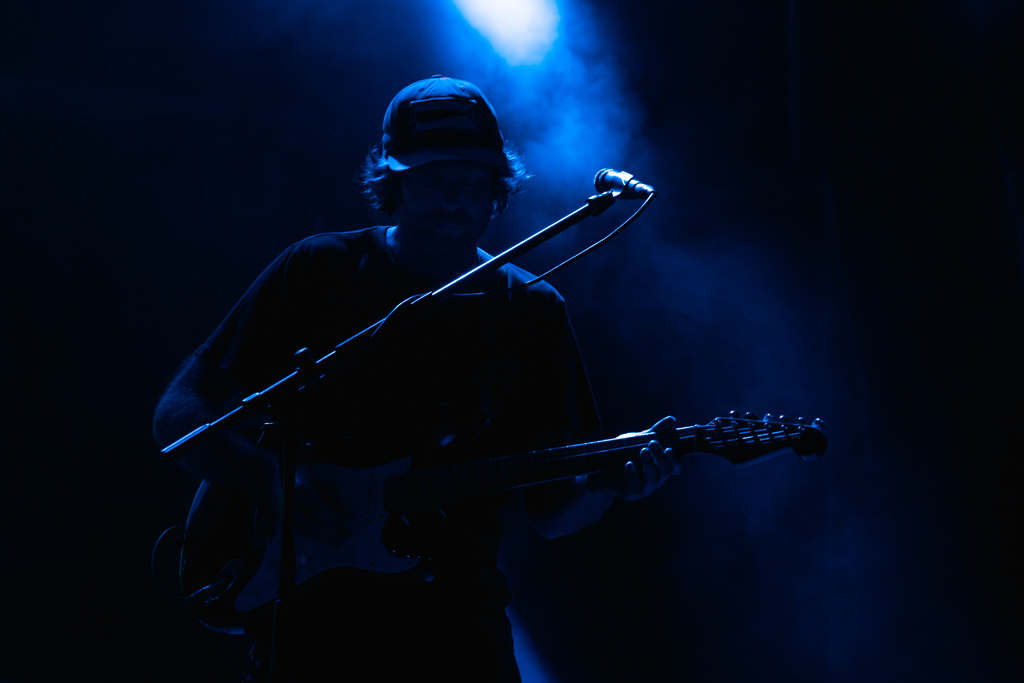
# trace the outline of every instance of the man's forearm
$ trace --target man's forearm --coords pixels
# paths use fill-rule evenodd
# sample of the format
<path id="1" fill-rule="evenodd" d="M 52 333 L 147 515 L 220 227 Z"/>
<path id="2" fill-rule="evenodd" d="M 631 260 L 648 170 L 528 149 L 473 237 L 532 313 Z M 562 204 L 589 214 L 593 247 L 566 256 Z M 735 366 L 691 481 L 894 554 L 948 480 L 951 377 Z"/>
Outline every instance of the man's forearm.
<path id="1" fill-rule="evenodd" d="M 531 524 L 539 534 L 549 539 L 570 534 L 599 520 L 611 504 L 615 494 L 588 485 L 585 477 L 576 477 L 524 489 L 523 494 L 524 502 Z"/>
<path id="2" fill-rule="evenodd" d="M 252 495 L 271 499 L 279 489 L 277 460 L 274 453 L 260 447 L 244 434 L 245 425 L 236 423 L 226 426 L 197 446 L 185 446 L 171 456 L 176 462 L 197 476 L 219 484 L 231 486 Z M 216 394 L 209 398 L 204 381 L 204 368 L 201 359 L 192 356 L 182 367 L 159 401 L 154 416 L 153 430 L 154 438 L 162 448 L 199 426 L 214 420 L 221 415 L 212 406 L 215 402 L 219 405 L 224 403 Z"/>

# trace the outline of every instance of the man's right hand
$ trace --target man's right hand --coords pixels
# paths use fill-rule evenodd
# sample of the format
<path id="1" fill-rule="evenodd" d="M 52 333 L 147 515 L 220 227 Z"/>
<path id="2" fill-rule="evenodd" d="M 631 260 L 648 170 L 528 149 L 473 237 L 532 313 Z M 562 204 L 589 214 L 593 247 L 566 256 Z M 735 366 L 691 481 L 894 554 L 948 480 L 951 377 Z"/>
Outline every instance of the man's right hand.
<path id="1" fill-rule="evenodd" d="M 352 535 L 350 516 L 347 515 L 342 502 L 328 482 L 313 478 L 300 467 L 296 472 L 295 485 L 295 513 L 293 521 L 295 535 L 324 544 L 336 547 Z"/>

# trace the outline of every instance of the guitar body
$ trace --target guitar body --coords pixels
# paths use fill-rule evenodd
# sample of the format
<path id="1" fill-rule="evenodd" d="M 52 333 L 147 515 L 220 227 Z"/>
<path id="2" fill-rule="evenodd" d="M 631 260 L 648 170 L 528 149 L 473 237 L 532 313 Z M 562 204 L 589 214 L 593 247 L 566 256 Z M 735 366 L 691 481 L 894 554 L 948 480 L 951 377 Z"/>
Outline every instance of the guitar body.
<path id="1" fill-rule="evenodd" d="M 247 616 L 278 598 L 282 540 L 281 527 L 265 505 L 232 489 L 215 486 L 204 480 L 193 503 L 186 526 L 180 565 L 182 588 L 190 596 L 193 610 L 202 623 L 219 632 L 240 633 Z M 396 574 L 416 569 L 418 558 L 400 556 L 386 544 L 395 534 L 388 532 L 389 516 L 383 505 L 383 485 L 386 478 L 407 472 L 411 461 L 407 458 L 373 468 L 342 468 L 321 463 L 304 463 L 297 466 L 297 478 L 317 482 L 329 490 L 326 499 L 338 501 L 345 518 L 341 538 L 330 541 L 304 536 L 299 528 L 295 534 L 296 587 L 300 590 L 312 579 L 330 570 L 354 569 L 386 574 Z"/>

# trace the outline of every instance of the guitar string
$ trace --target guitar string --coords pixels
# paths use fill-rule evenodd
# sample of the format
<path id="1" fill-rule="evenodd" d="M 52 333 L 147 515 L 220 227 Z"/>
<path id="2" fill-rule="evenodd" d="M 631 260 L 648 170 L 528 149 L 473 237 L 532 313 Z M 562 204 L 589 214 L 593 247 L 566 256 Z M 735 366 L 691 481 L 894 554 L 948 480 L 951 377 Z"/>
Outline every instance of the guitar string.
<path id="1" fill-rule="evenodd" d="M 526 460 L 529 469 L 527 481 L 520 485 L 519 469 L 524 456 L 505 456 L 498 458 L 448 466 L 398 475 L 400 491 L 392 500 L 400 508 L 404 508 L 402 502 L 407 500 L 409 494 L 401 495 L 401 489 L 412 489 L 413 504 L 419 507 L 443 502 L 445 498 L 445 469 L 452 467 L 451 480 L 452 499 L 544 481 L 561 479 L 607 468 L 607 460 L 610 454 L 635 447 L 640 439 L 636 438 L 627 443 L 599 451 L 587 451 L 569 456 L 559 455 L 557 451 L 589 446 L 593 444 L 581 444 L 529 454 Z M 734 445 L 748 440 L 752 443 L 784 441 L 793 433 L 786 428 L 796 426 L 781 424 L 778 432 L 773 431 L 772 427 L 758 428 L 755 423 L 750 422 L 740 425 L 724 426 L 721 431 L 723 438 L 731 435 Z M 592 468 L 588 465 L 572 474 L 570 466 L 576 466 L 581 458 L 601 456 L 602 460 L 601 466 Z M 505 486 L 508 458 L 517 462 L 516 472 L 512 477 L 513 484 Z M 547 467 L 549 479 L 536 480 L 536 470 L 538 466 Z M 414 498 L 418 494 L 426 494 L 428 486 L 427 479 L 435 495 L 422 497 L 419 502 Z M 552 462 L 562 473 L 550 478 Z M 462 487 L 461 496 L 455 493 L 460 479 Z M 416 479 L 409 476 L 416 474 L 421 482 L 418 487 Z M 496 469 L 498 473 L 498 486 L 494 482 Z M 706 426 L 703 431 L 718 432 Z M 682 438 L 696 438 L 696 433 Z M 720 443 L 725 444 L 728 438 Z"/>
<path id="2" fill-rule="evenodd" d="M 561 479 L 607 468 L 609 457 L 623 450 L 635 448 L 639 439 L 631 439 L 626 443 L 599 451 L 588 451 L 566 456 L 558 452 L 566 449 L 556 449 L 535 453 L 526 458 L 522 456 L 511 456 L 451 466 L 451 497 L 456 498 L 510 488 L 528 483 L 540 483 L 544 481 Z M 403 509 L 410 506 L 401 504 L 412 496 L 411 507 L 416 508 L 443 504 L 445 500 L 445 478 L 447 466 L 435 469 L 418 471 L 399 475 L 397 495 L 392 497 L 392 507 Z M 515 472 L 509 476 L 508 465 L 509 457 L 516 463 Z M 586 459 L 599 458 L 599 462 L 586 465 Z M 525 470 L 525 482 L 521 478 L 521 470 Z M 538 476 L 539 467 L 547 470 Z M 506 485 L 506 479 L 511 479 L 511 484 Z M 584 448 L 591 444 L 580 444 Z"/>

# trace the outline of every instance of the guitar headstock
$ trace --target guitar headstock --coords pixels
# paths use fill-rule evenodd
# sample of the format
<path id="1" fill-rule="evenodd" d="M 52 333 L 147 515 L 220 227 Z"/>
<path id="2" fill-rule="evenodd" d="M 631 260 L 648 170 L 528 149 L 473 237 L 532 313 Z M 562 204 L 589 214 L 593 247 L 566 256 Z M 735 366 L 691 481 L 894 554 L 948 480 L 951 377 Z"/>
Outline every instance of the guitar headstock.
<path id="1" fill-rule="evenodd" d="M 718 455 L 727 459 L 734 465 L 748 465 L 791 450 L 807 462 L 815 460 L 825 453 L 827 441 L 821 430 L 823 422 L 818 417 L 807 425 L 802 417 L 790 423 L 784 414 L 774 418 L 770 413 L 759 418 L 756 414 L 748 412 L 741 416 L 731 410 L 729 417 L 720 417 L 708 424 L 696 428 L 694 452 Z"/>

